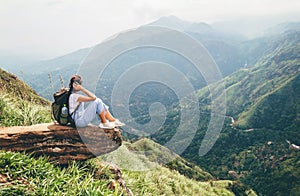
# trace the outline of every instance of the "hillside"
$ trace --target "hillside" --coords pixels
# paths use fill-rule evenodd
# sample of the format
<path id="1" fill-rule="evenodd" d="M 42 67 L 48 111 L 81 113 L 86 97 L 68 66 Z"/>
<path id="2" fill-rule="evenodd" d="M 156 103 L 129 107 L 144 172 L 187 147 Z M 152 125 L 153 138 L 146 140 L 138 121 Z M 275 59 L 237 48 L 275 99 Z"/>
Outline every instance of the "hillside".
<path id="1" fill-rule="evenodd" d="M 91 159 L 87 161 L 78 163 L 72 162 L 69 166 L 62 168 L 55 166 L 43 157 L 35 159 L 30 156 L 18 153 L 0 151 L 0 193 L 4 195 L 51 195 L 56 194 L 61 195 L 131 195 L 130 192 L 134 195 L 226 195 L 256 195 L 254 191 L 237 182 L 228 180 L 216 180 L 212 179 L 199 181 L 184 176 L 175 169 L 170 169 L 160 165 L 156 165 L 156 169 L 141 171 L 133 171 L 124 169 L 120 170 L 115 164 L 103 162 L 102 158 Z M 157 164 L 151 161 L 144 156 L 143 157 L 128 149 L 135 143 L 123 145 L 119 150 L 123 153 L 118 155 L 120 159 L 126 160 L 137 161 L 136 157 L 139 157 L 139 161 L 148 164 Z M 141 140 L 138 145 L 143 144 L 153 146 L 154 143 L 149 140 Z M 208 174 L 201 170 L 201 174 Z M 199 171 L 194 171 L 195 175 Z M 160 145 L 155 144 L 156 148 Z M 106 157 L 112 155 L 108 154 Z"/>
<path id="2" fill-rule="evenodd" d="M 257 195 L 250 188 L 234 181 L 222 180 L 215 180 L 212 176 L 195 165 L 190 163 L 162 146 L 148 139 L 142 139 L 132 143 L 126 143 L 114 152 L 101 156 L 101 159 L 107 161 L 112 161 L 121 167 L 124 174 L 124 178 L 129 188 L 139 195 L 218 195 L 222 194 L 227 195 Z"/>
<path id="3" fill-rule="evenodd" d="M 51 119 L 50 114 L 50 103 L 46 100 L 38 95 L 33 89 L 23 82 L 16 76 L 9 73 L 1 69 L 0 70 L 0 127 L 2 126 L 25 125 L 29 125 L 44 122 L 50 122 Z"/>
<path id="4" fill-rule="evenodd" d="M 226 86 L 227 110 L 227 115 L 234 117 L 237 121 L 234 125 L 246 128 L 260 128 L 281 129 L 292 124 L 296 119 L 297 113 L 299 114 L 299 93 L 299 89 L 296 85 L 299 83 L 300 63 L 300 32 L 293 32 L 284 35 L 273 42 L 273 45 L 269 52 L 262 55 L 257 63 L 254 67 L 247 69 L 242 69 L 226 78 L 224 80 Z M 202 96 L 206 92 L 199 92 L 200 98 L 204 100 Z M 274 124 L 270 121 L 271 119 L 276 122 Z"/>
<path id="5" fill-rule="evenodd" d="M 9 94 L 10 96 L 17 97 L 21 98 L 22 100 L 29 101 L 35 103 L 45 105 L 49 102 L 39 96 L 37 94 L 32 88 L 23 82 L 16 76 L 5 71 L 1 69 L 0 70 L 0 88 L 1 94 Z"/>
<path id="6" fill-rule="evenodd" d="M 219 138 L 211 151 L 204 157 L 196 158 L 192 155 L 199 150 L 194 145 L 201 141 L 204 133 L 201 131 L 207 129 L 207 124 L 209 121 L 209 115 L 202 115 L 202 118 L 197 135 L 194 140 L 193 144 L 184 152 L 184 157 L 197 163 L 215 175 L 223 179 L 238 179 L 246 184 L 252 186 L 255 190 L 264 195 L 296 195 L 299 191 L 300 178 L 299 171 L 299 151 L 290 149 L 287 140 L 299 145 L 300 109 L 300 91 L 299 87 L 300 69 L 300 32 L 291 31 L 277 36 L 265 51 L 258 59 L 256 64 L 251 68 L 245 68 L 225 78 L 227 105 L 227 116 L 236 119 L 232 125 L 232 118 L 227 118 L 225 125 Z M 199 91 L 199 95 L 202 111 L 209 112 L 209 106 L 210 101 L 208 89 L 203 89 Z"/>

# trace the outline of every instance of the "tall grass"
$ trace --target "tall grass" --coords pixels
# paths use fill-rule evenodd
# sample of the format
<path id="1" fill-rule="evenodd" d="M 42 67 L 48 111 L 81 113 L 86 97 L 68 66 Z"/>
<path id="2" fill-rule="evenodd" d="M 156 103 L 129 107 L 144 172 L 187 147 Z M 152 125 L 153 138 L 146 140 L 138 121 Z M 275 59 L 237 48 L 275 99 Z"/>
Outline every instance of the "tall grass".
<path id="1" fill-rule="evenodd" d="M 23 126 L 41 123 L 49 122 L 51 121 L 51 117 L 50 104 L 45 106 L 40 105 L 33 102 L 27 101 L 17 97 L 12 97 L 8 94 L 1 94 L 0 97 L 0 126 Z"/>
<path id="2" fill-rule="evenodd" d="M 102 164 L 102 160 L 98 158 L 92 159 L 82 163 L 78 163 L 72 162 L 69 166 L 62 168 L 54 165 L 48 162 L 47 158 L 41 157 L 37 160 L 30 155 L 26 155 L 22 153 L 17 153 L 0 151 L 0 196 L 29 195 L 46 195 L 50 196 L 55 195 L 61 196 L 78 195 L 82 196 L 99 195 L 113 196 L 118 195 L 126 195 L 125 190 L 120 187 L 115 179 L 116 175 L 111 172 L 109 168 Z M 129 171 L 123 170 L 122 176 L 126 183 L 127 187 L 131 189 L 135 195 L 151 196 L 156 195 L 233 195 L 232 187 L 239 188 L 239 186 L 235 186 L 234 182 L 226 180 L 216 181 L 211 180 L 203 182 L 190 179 L 180 174 L 176 171 L 161 166 L 161 167 L 152 170 L 142 171 Z M 257 195 L 250 190 L 244 195 Z M 112 183 L 117 186 L 114 188 L 108 188 Z"/>
<path id="3" fill-rule="evenodd" d="M 65 168 L 61 168 L 53 165 L 45 158 L 34 159 L 33 157 L 19 153 L 7 152 L 0 152 L 0 175 L 5 176 L 6 182 L 0 182 L 0 195 L 67 195 L 65 196 L 74 195 L 122 195 L 123 193 L 119 191 L 118 187 L 114 190 L 109 189 L 108 185 L 112 179 L 103 179 L 95 178 L 95 174 L 96 168 L 94 168 L 89 164 L 83 164 L 81 165 L 74 162 L 69 166 Z"/>
<path id="4" fill-rule="evenodd" d="M 173 171 L 163 167 L 161 167 L 154 170 L 142 171 L 143 172 L 124 171 L 124 178 L 129 188 L 138 195 L 148 196 L 157 195 L 180 195 L 184 196 L 193 195 L 207 195 L 211 196 L 226 195 L 235 195 L 229 188 L 233 182 L 231 181 L 212 181 L 202 182 L 190 179 L 180 174 L 176 171 Z"/>
<path id="5" fill-rule="evenodd" d="M 203 181 L 199 181 L 187 177 L 179 173 L 178 171 L 169 169 L 154 161 L 152 157 L 148 151 L 148 156 L 136 151 L 153 149 L 154 154 L 159 154 L 157 150 L 163 148 L 157 146 L 154 142 L 147 139 L 144 139 L 131 144 L 127 142 L 123 142 L 122 146 L 113 152 L 105 155 L 101 156 L 102 160 L 111 161 L 122 167 L 123 177 L 128 187 L 137 195 L 149 196 L 156 195 L 198 195 L 233 195 L 232 186 L 239 187 L 239 185 L 235 185 L 233 181 L 223 180 L 214 181 L 213 179 Z M 248 193 L 244 192 L 247 195 L 257 195 L 250 190 Z M 161 151 L 160 156 L 168 157 L 166 150 L 163 155 Z M 200 174 L 199 175 L 203 174 L 203 171 L 197 170 Z"/>

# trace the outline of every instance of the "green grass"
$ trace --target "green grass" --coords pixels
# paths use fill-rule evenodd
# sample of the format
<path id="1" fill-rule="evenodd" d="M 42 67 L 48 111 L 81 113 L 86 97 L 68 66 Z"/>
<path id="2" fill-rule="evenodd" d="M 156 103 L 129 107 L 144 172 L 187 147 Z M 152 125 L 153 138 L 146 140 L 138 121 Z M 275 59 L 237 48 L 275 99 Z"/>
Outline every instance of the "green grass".
<path id="1" fill-rule="evenodd" d="M 93 159 L 80 163 L 73 162 L 69 166 L 62 168 L 49 163 L 47 159 L 43 157 L 36 159 L 31 156 L 20 153 L 8 152 L 0 151 L 0 196 L 8 195 L 12 196 L 17 195 L 83 195 L 126 195 L 124 188 L 122 189 L 115 180 L 115 176 L 103 163 L 99 158 Z M 135 171 L 123 170 L 122 176 L 126 183 L 127 187 L 131 189 L 134 195 L 235 195 L 233 192 L 243 187 L 233 181 L 221 180 L 198 181 L 188 178 L 173 170 L 160 166 L 155 169 L 144 171 Z M 256 195 L 252 190 L 247 190 L 244 195 Z M 107 188 L 112 181 L 116 186 L 114 189 Z M 1 181 L 4 175 L 6 182 Z"/>
<path id="2" fill-rule="evenodd" d="M 215 180 L 210 174 L 187 162 L 182 159 L 178 159 L 178 155 L 173 154 L 168 150 L 162 146 L 148 139 L 142 139 L 134 143 L 123 142 L 123 145 L 115 151 L 102 156 L 101 159 L 110 162 L 114 162 L 122 168 L 124 178 L 129 188 L 137 195 L 235 195 L 234 191 L 239 194 L 242 193 L 245 195 L 256 195 L 253 191 L 249 190 L 240 183 L 226 180 Z M 161 159 L 169 159 L 170 162 L 166 164 L 161 164 L 167 161 Z"/>
<path id="3" fill-rule="evenodd" d="M 10 94 L 4 93 L 0 95 L 0 127 L 3 126 L 23 126 L 36 124 L 41 123 L 49 122 L 51 121 L 51 117 L 50 104 L 46 105 L 42 105 L 22 99 L 18 97 L 12 97 Z"/>
<path id="4" fill-rule="evenodd" d="M 143 171 L 138 171 L 134 172 L 130 171 L 124 171 L 124 178 L 127 183 L 128 187 L 137 195 L 234 195 L 234 193 L 228 188 L 232 185 L 233 181 L 212 181 L 202 182 L 190 179 L 180 174 L 176 171 L 163 167 L 159 167 L 159 168 L 151 170 Z"/>
<path id="5" fill-rule="evenodd" d="M 5 176 L 7 183 L 0 183 L 0 195 L 75 195 L 119 195 L 124 194 L 118 190 L 118 186 L 115 190 L 109 190 L 108 184 L 115 179 L 106 178 L 108 175 L 103 179 L 96 177 L 95 173 L 101 169 L 92 162 L 87 162 L 81 165 L 73 162 L 70 166 L 63 168 L 58 167 L 48 162 L 47 158 L 43 158 L 36 159 L 30 156 L 19 153 L 7 152 L 0 152 L 0 175 Z"/>
<path id="6" fill-rule="evenodd" d="M 22 126 L 35 124 L 49 122 L 51 121 L 50 102 L 38 96 L 36 92 L 30 87 L 25 83 L 20 80 L 15 76 L 1 69 L 0 70 L 0 126 Z"/>

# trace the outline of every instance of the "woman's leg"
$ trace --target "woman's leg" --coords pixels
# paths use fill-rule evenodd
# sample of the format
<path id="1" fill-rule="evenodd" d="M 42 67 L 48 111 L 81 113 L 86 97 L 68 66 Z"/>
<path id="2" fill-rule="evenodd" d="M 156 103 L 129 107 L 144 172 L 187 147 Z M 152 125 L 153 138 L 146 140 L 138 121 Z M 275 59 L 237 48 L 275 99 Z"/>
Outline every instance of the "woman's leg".
<path id="1" fill-rule="evenodd" d="M 109 111 L 110 110 L 106 110 L 105 114 L 106 113 L 105 117 L 107 117 L 105 118 L 112 122 L 116 121 L 115 120 L 115 119 L 111 114 Z"/>
<path id="2" fill-rule="evenodd" d="M 94 101 L 90 102 L 88 106 L 83 112 L 80 118 L 75 121 L 76 122 L 76 126 L 81 127 L 87 126 L 91 121 L 93 121 L 96 116 L 97 113 L 100 114 L 101 114 L 105 107 L 109 108 L 102 102 L 102 100 L 98 98 Z M 105 121 L 104 124 L 106 121 L 105 115 L 104 117 L 100 115 L 99 115 L 101 120 L 101 121 Z"/>
<path id="3" fill-rule="evenodd" d="M 107 121 L 105 116 L 105 112 L 103 110 L 99 115 L 100 119 L 102 123 L 106 123 Z"/>
<path id="4" fill-rule="evenodd" d="M 111 114 L 108 109 L 108 108 L 104 103 L 104 108 L 103 110 L 99 115 L 100 118 L 102 123 L 106 123 L 107 120 L 111 121 L 109 122 L 114 122 L 115 120 L 115 119 Z"/>
<path id="5" fill-rule="evenodd" d="M 100 116 L 100 118 L 102 122 L 102 123 L 106 123 L 106 122 L 108 119 L 111 123 L 112 121 L 113 126 L 122 126 L 126 125 L 117 119 L 115 119 L 109 111 L 107 106 L 104 103 L 104 109 L 99 116 Z"/>

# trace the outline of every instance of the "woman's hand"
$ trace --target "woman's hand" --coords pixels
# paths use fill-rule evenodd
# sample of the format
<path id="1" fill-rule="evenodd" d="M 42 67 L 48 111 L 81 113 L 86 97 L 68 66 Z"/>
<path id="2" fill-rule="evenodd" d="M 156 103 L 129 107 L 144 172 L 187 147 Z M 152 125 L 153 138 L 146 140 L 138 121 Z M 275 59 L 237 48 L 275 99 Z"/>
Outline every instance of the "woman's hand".
<path id="1" fill-rule="evenodd" d="M 80 84 L 76 83 L 73 83 L 73 89 L 77 91 L 81 91 L 83 88 Z"/>
<path id="2" fill-rule="evenodd" d="M 96 100 L 97 97 L 92 93 L 90 92 L 81 85 L 77 83 L 73 83 L 73 89 L 77 91 L 81 91 L 87 95 L 88 96 L 79 96 L 77 101 L 80 102 L 87 102 Z"/>

